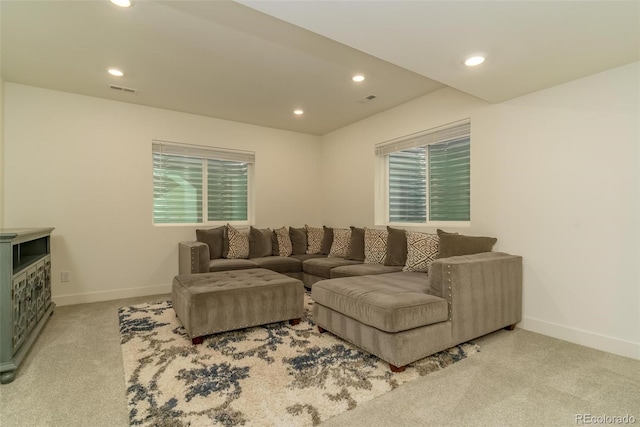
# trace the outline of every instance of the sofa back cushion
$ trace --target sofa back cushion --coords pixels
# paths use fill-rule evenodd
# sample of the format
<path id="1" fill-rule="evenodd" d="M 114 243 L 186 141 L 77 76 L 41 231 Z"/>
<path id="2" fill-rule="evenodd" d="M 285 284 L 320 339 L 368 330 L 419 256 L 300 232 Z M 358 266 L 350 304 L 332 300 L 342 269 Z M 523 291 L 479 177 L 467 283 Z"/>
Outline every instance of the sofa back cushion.
<path id="1" fill-rule="evenodd" d="M 292 247 L 292 255 L 298 255 L 305 254 L 307 250 L 307 243 L 306 228 L 297 228 L 289 227 L 289 236 L 291 241 Z"/>
<path id="2" fill-rule="evenodd" d="M 364 236 L 364 228 L 359 228 L 352 226 L 350 226 L 351 232 L 349 247 L 347 254 L 346 259 L 360 261 L 365 261 Z"/>
<path id="3" fill-rule="evenodd" d="M 324 233 L 322 242 L 321 247 L 321 254 L 325 255 L 329 255 L 333 241 L 334 234 L 333 233 L 333 228 L 323 226 L 323 229 Z"/>
<path id="4" fill-rule="evenodd" d="M 251 225 L 249 235 L 249 258 L 255 258 L 271 256 L 273 251 L 272 244 L 272 232 L 270 228 L 262 229 L 255 228 Z"/>
<path id="5" fill-rule="evenodd" d="M 209 248 L 209 253 L 210 259 L 217 259 L 222 257 L 225 227 L 221 225 L 220 227 L 208 229 L 196 229 L 196 240 L 203 243 L 207 244 Z"/>
<path id="6" fill-rule="evenodd" d="M 407 254 L 407 242 L 406 231 L 403 229 L 392 228 L 387 226 L 388 235 L 387 246 L 387 255 L 385 259 L 384 264 L 388 266 L 403 266 L 406 264 Z"/>
<path id="7" fill-rule="evenodd" d="M 446 258 L 454 256 L 468 255 L 486 252 L 491 252 L 494 245 L 497 241 L 498 238 L 477 236 L 470 236 L 448 233 L 437 229 L 440 240 L 440 246 L 439 253 L 437 258 Z"/>

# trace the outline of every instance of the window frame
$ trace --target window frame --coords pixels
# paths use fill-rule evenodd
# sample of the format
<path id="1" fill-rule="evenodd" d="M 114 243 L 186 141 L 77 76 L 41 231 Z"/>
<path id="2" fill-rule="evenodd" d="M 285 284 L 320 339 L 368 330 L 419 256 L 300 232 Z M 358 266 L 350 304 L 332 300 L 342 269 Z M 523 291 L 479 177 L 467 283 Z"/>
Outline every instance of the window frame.
<path id="1" fill-rule="evenodd" d="M 229 224 L 235 226 L 249 226 L 255 224 L 254 202 L 255 152 L 216 147 L 188 144 L 159 140 L 152 140 L 151 172 L 152 180 L 151 220 L 153 226 L 162 227 L 191 226 L 207 226 L 214 227 Z M 166 223 L 155 223 L 154 197 L 155 185 L 153 181 L 153 175 L 155 170 L 154 161 L 154 154 L 158 153 L 156 146 L 167 147 L 170 152 L 164 154 L 197 158 L 202 161 L 202 174 L 201 178 L 202 186 L 202 222 Z M 247 163 L 247 220 L 226 220 L 208 221 L 208 203 L 209 199 L 208 188 L 208 159 L 235 161 Z M 185 154 L 177 154 L 173 151 L 182 152 Z"/>
<path id="2" fill-rule="evenodd" d="M 472 192 L 471 177 L 472 170 L 471 165 L 471 151 L 469 161 L 470 168 L 469 199 L 470 219 L 466 221 L 430 221 L 429 171 L 428 150 L 427 148 L 426 174 L 427 178 L 426 185 L 426 212 L 427 218 L 425 222 L 398 222 L 390 221 L 390 212 L 389 193 L 390 189 L 389 178 L 389 154 L 379 154 L 381 148 L 397 146 L 402 148 L 391 152 L 401 151 L 410 148 L 406 144 L 419 139 L 439 132 L 465 125 L 469 127 L 468 137 L 471 150 L 470 119 L 466 119 L 429 129 L 376 144 L 375 149 L 375 184 L 374 220 L 376 226 L 410 227 L 467 228 L 471 226 L 472 212 L 471 196 Z M 447 141 L 446 139 L 433 141 L 423 144 L 412 145 L 413 147 L 426 146 Z"/>

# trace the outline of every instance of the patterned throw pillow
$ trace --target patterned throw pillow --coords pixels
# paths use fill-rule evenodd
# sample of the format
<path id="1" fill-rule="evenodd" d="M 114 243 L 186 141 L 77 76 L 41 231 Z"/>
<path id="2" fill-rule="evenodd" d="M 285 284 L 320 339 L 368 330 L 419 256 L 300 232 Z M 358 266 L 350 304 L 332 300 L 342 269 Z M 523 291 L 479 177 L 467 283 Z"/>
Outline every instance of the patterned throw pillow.
<path id="1" fill-rule="evenodd" d="M 429 267 L 439 253 L 439 238 L 436 234 L 431 234 L 407 231 L 407 260 L 403 271 L 428 272 Z"/>
<path id="2" fill-rule="evenodd" d="M 227 233 L 229 244 L 229 249 L 227 257 L 229 259 L 244 259 L 248 258 L 249 254 L 249 235 L 248 230 L 244 231 L 245 232 L 238 230 L 227 223 Z"/>
<path id="3" fill-rule="evenodd" d="M 387 250 L 388 230 L 371 229 L 366 227 L 364 229 L 364 243 L 365 263 L 374 264 L 383 264 L 387 255 Z"/>
<path id="4" fill-rule="evenodd" d="M 309 254 L 320 254 L 322 249 L 322 243 L 324 235 L 324 229 L 322 228 L 311 227 L 305 224 L 305 226 L 307 233 L 307 243 L 308 247 L 306 253 Z"/>
<path id="5" fill-rule="evenodd" d="M 333 228 L 333 241 L 330 252 L 328 256 L 331 257 L 336 257 L 345 258 L 349 250 L 350 241 L 351 237 L 351 229 L 345 229 Z"/>
<path id="6" fill-rule="evenodd" d="M 275 235 L 276 235 L 278 251 L 278 256 L 286 257 L 292 255 L 292 245 L 289 234 L 289 230 L 283 226 L 282 228 L 274 230 Z"/>

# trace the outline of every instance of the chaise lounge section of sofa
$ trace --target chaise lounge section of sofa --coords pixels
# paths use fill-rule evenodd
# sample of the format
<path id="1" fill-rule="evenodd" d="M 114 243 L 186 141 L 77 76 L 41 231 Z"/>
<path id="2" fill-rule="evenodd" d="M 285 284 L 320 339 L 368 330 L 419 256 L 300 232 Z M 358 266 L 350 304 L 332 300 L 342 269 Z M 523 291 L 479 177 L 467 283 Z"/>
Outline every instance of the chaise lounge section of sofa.
<path id="1" fill-rule="evenodd" d="M 327 330 L 389 363 L 392 371 L 401 371 L 410 363 L 432 354 L 506 327 L 511 328 L 522 319 L 522 257 L 497 252 L 486 252 L 477 254 L 438 259 L 431 264 L 427 281 L 424 273 L 403 272 L 366 277 L 350 277 L 319 282 L 312 288 L 313 318 L 321 332 Z"/>

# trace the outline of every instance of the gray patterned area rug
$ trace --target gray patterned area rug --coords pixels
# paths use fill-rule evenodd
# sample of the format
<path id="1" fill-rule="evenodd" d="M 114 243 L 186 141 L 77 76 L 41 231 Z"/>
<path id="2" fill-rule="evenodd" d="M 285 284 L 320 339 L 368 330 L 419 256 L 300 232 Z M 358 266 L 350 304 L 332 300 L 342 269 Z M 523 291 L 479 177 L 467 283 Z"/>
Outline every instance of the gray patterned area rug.
<path id="1" fill-rule="evenodd" d="M 176 316 L 170 301 L 125 307 L 119 310 L 120 329 L 130 424 L 137 426 L 236 426 L 308 426 L 317 424 L 398 387 L 408 381 L 446 367 L 478 351 L 478 346 L 472 342 L 460 345 L 413 363 L 402 373 L 391 373 L 387 364 L 329 333 L 319 334 L 311 318 L 311 298 L 305 294 L 305 316 L 300 324 L 292 326 L 284 322 L 208 336 L 201 345 L 193 346 Z"/>

